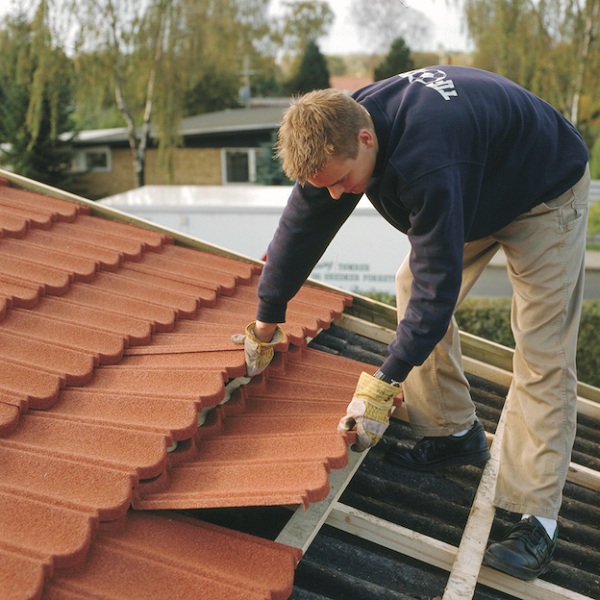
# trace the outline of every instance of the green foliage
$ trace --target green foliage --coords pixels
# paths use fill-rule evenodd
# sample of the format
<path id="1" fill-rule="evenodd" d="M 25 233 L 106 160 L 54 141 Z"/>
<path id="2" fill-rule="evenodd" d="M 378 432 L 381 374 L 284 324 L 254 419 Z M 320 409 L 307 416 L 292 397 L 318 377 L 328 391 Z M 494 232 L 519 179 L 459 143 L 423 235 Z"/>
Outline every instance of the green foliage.
<path id="1" fill-rule="evenodd" d="M 72 107 L 70 83 L 71 77 L 70 63 L 62 52 L 49 46 L 48 38 L 44 23 L 44 14 L 41 10 L 36 16 L 36 22 L 30 23 L 22 14 L 13 19 L 6 20 L 4 29 L 0 33 L 0 48 L 3 58 L 0 68 L 0 140 L 6 145 L 0 158 L 3 165 L 23 175 L 50 185 L 69 189 L 75 180 L 70 173 L 73 155 L 69 142 L 61 140 L 61 134 L 73 130 L 71 117 Z"/>
<path id="2" fill-rule="evenodd" d="M 590 205 L 589 215 L 588 226 L 587 234 L 589 243 L 598 243 L 600 240 L 600 202 L 592 202 Z"/>
<path id="3" fill-rule="evenodd" d="M 382 80 L 404 72 L 412 70 L 414 66 L 410 51 L 403 38 L 399 37 L 394 40 L 387 55 L 379 66 L 374 69 L 374 77 L 375 81 Z"/>
<path id="4" fill-rule="evenodd" d="M 239 107 L 239 77 L 233 73 L 226 73 L 218 72 L 213 68 L 208 67 L 194 86 L 184 94 L 184 116 L 190 116 L 232 108 Z"/>
<path id="5" fill-rule="evenodd" d="M 599 105 L 600 79 L 594 75 L 600 66 L 600 45 L 596 43 L 600 29 L 600 3 L 596 0 L 586 0 L 575 4 L 566 0 L 554 0 L 550 2 L 524 2 L 520 0 L 464 0 L 463 6 L 470 35 L 476 46 L 473 65 L 505 76 L 542 97 L 564 114 L 579 128 L 597 119 Z"/>
<path id="6" fill-rule="evenodd" d="M 507 298 L 477 298 L 473 299 L 467 298 L 460 306 L 456 312 L 455 317 L 460 329 L 472 334 L 509 347 L 514 347 L 514 339 L 510 325 L 510 314 L 511 300 Z"/>
<path id="7" fill-rule="evenodd" d="M 329 72 L 331 76 L 340 76 L 348 74 L 348 68 L 346 60 L 341 56 L 336 55 L 332 56 L 326 56 L 327 65 Z"/>
<path id="8" fill-rule="evenodd" d="M 294 75 L 290 80 L 288 84 L 288 89 L 290 94 L 303 94 L 316 89 L 324 89 L 329 87 L 329 73 L 326 61 L 316 42 L 311 39 L 307 45 L 304 53 L 301 58 L 300 63 Z"/>
<path id="9" fill-rule="evenodd" d="M 595 139 L 591 149 L 590 164 L 590 174 L 592 179 L 600 179 L 600 133 Z"/>
<path id="10" fill-rule="evenodd" d="M 285 11 L 282 30 L 282 40 L 287 49 L 295 53 L 301 52 L 312 41 L 317 40 L 328 33 L 334 19 L 334 15 L 327 1 L 319 0 L 284 0 L 283 5 Z"/>
<path id="11" fill-rule="evenodd" d="M 386 292 L 369 292 L 364 294 L 365 296 L 370 298 L 381 303 L 390 305 L 391 306 L 395 306 L 396 302 L 395 300 L 395 296 Z"/>
<path id="12" fill-rule="evenodd" d="M 270 142 L 261 144 L 257 152 L 256 167 L 256 183 L 264 185 L 287 185 L 292 183 L 283 172 L 281 159 L 276 158 L 273 150 L 276 143 L 276 135 L 274 132 Z"/>
<path id="13" fill-rule="evenodd" d="M 592 300 L 588 300 L 583 303 L 582 315 L 579 330 L 577 358 L 578 377 L 580 381 L 584 382 L 600 388 L 600 354 L 598 351 L 598 331 L 600 331 L 600 301 Z"/>
<path id="14" fill-rule="evenodd" d="M 425 67 L 432 65 L 438 64 L 440 60 L 440 57 L 438 53 L 430 52 L 412 52 L 411 57 L 414 63 L 414 68 L 417 69 Z"/>

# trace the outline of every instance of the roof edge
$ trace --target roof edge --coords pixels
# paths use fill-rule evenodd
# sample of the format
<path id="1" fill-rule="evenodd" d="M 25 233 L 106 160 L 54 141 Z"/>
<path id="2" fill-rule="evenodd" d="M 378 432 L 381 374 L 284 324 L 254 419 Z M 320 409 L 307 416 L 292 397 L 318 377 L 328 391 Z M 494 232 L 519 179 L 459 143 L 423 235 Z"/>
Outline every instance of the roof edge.
<path id="1" fill-rule="evenodd" d="M 203 250 L 218 255 L 245 261 L 254 264 L 260 265 L 264 263 L 254 258 L 243 255 L 193 237 L 121 211 L 101 204 L 78 195 L 55 188 L 46 184 L 40 183 L 20 175 L 0 169 L 0 176 L 21 189 L 39 193 L 85 206 L 89 208 L 91 214 L 122 223 L 131 224 L 169 236 L 181 245 L 192 249 Z"/>

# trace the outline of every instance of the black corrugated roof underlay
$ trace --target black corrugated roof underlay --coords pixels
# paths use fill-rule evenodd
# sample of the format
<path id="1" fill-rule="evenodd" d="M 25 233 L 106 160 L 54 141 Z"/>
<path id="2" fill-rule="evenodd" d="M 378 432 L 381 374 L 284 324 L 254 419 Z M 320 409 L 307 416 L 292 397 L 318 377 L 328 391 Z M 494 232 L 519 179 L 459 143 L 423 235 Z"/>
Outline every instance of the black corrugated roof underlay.
<path id="1" fill-rule="evenodd" d="M 393 420 L 382 442 L 370 451 L 340 499 L 341 503 L 455 546 L 459 545 L 482 472 L 481 467 L 461 466 L 434 473 L 417 472 L 391 464 L 385 460 L 385 445 L 399 440 L 409 444 L 415 441 L 408 424 Z M 297 600 L 363 598 L 376 600 L 429 599 L 443 594 L 448 573 L 324 525 L 297 569 L 293 598 Z M 600 511 L 597 492 L 567 482 L 564 492 L 564 500 L 559 519 L 559 541 L 554 560 L 542 579 L 591 598 L 600 598 Z M 310 342 L 313 348 L 376 365 L 380 365 L 386 354 L 386 345 L 366 338 L 337 326 L 333 325 Z M 473 400 L 477 404 L 478 416 L 488 433 L 495 431 L 507 390 L 503 386 L 469 375 Z M 600 434 L 597 423 L 581 415 L 572 459 L 579 464 L 600 471 Z M 489 537 L 499 539 L 518 516 L 498 510 Z M 505 594 L 478 585 L 475 599 L 486 600 L 510 598 Z"/>

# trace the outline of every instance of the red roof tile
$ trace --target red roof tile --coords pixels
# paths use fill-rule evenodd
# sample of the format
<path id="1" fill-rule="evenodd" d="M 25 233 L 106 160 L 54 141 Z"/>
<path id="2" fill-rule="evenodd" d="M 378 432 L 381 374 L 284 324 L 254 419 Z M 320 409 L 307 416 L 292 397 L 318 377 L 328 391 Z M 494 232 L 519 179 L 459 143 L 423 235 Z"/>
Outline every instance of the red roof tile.
<path id="1" fill-rule="evenodd" d="M 301 556 L 301 551 L 177 515 L 170 515 L 166 518 L 150 513 L 142 514 L 130 513 L 123 528 L 114 532 L 100 533 L 92 547 L 84 570 L 55 576 L 46 587 L 44 600 L 109 597 L 114 600 L 137 598 L 164 598 L 248 600 L 284 600 L 292 592 L 292 580 L 290 576 Z"/>
<path id="2" fill-rule="evenodd" d="M 304 287 L 291 304 L 285 329 L 292 346 L 280 345 L 281 353 L 265 373 L 237 392 L 222 406 L 227 381 L 246 374 L 242 348 L 229 340 L 253 318 L 260 265 L 174 245 L 167 235 L 90 215 L 89 207 L 0 184 L 0 530 L 0 588 L 7 598 L 95 597 L 105 594 L 117 598 L 163 597 L 286 598 L 290 593 L 298 551 L 176 516 L 131 512 L 130 508 L 192 508 L 317 502 L 327 495 L 329 470 L 346 464 L 348 440 L 335 429 L 359 363 L 336 361 L 305 348 L 305 339 L 340 315 L 350 298 L 328 291 Z M 329 381 L 327 395 L 318 380 Z M 109 532 L 106 523 L 120 524 Z"/>
<path id="3" fill-rule="evenodd" d="M 89 213 L 89 208 L 83 205 L 63 201 L 50 196 L 11 187 L 9 182 L 4 178 L 0 178 L 0 195 L 1 215 L 13 211 L 23 215 L 27 219 L 33 219 L 36 214 L 40 214 L 44 215 L 44 221 L 74 221 L 77 216 Z"/>

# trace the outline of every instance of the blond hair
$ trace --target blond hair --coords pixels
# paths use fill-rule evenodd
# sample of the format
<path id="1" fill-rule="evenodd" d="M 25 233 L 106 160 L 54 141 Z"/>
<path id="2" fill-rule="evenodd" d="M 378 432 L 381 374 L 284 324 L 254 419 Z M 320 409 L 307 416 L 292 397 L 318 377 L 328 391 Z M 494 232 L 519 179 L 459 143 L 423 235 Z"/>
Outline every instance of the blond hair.
<path id="1" fill-rule="evenodd" d="M 366 110 L 347 94 L 333 89 L 313 91 L 293 100 L 291 105 L 285 112 L 278 132 L 277 157 L 281 158 L 285 174 L 291 179 L 303 183 L 319 172 L 332 157 L 355 158 L 358 153 L 358 132 L 363 128 L 371 128 L 370 118 Z"/>

